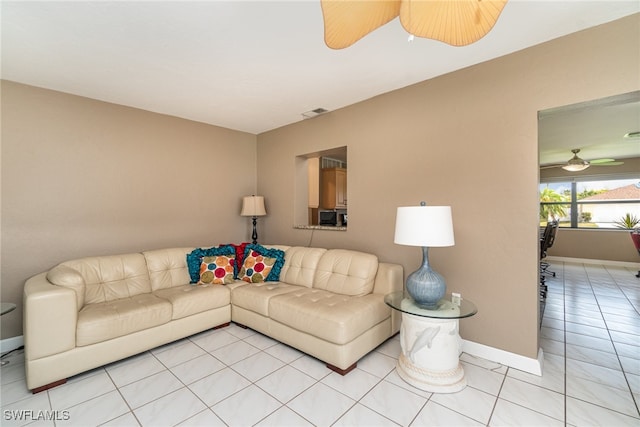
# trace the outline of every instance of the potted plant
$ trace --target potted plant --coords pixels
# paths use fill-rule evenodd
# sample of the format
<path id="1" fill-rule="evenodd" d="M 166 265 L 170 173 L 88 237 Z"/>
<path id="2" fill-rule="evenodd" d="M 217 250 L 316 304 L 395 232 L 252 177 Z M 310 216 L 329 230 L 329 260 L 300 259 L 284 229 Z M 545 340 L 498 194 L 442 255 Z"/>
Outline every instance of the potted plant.
<path id="1" fill-rule="evenodd" d="M 640 255 L 640 229 L 637 228 L 640 223 L 640 219 L 634 215 L 628 213 L 620 219 L 621 220 L 614 222 L 618 228 L 629 229 L 631 238 L 634 245 Z M 636 277 L 640 277 L 640 270 L 636 275 Z"/>
<path id="2" fill-rule="evenodd" d="M 632 230 L 636 228 L 640 223 L 640 219 L 631 213 L 627 213 L 617 221 L 613 223 L 619 228 Z"/>

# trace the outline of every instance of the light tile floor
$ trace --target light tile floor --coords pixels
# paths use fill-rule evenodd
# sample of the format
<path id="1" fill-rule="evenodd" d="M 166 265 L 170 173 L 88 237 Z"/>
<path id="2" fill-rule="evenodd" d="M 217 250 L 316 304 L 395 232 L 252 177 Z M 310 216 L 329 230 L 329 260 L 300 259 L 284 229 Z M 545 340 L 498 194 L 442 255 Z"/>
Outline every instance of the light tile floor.
<path id="1" fill-rule="evenodd" d="M 22 425 L 47 426 L 165 426 L 173 425 L 196 426 L 440 426 L 488 425 L 493 426 L 640 426 L 638 407 L 640 396 L 640 280 L 634 277 L 635 271 L 626 268 L 555 262 L 550 269 L 557 272 L 557 277 L 548 279 L 549 293 L 541 328 L 541 345 L 544 350 L 544 375 L 540 377 L 465 354 L 461 357 L 470 386 L 456 394 L 434 394 L 418 390 L 401 381 L 394 369 L 400 349 L 398 336 L 392 338 L 360 361 L 357 369 L 344 377 L 330 371 L 321 362 L 257 333 L 234 325 L 218 330 L 205 332 L 72 378 L 64 385 L 36 395 L 29 394 L 25 387 L 23 355 L 20 351 L 9 355 L 10 364 L 1 367 L 1 386 L 2 426 Z M 32 419 L 54 415 L 58 420 Z"/>

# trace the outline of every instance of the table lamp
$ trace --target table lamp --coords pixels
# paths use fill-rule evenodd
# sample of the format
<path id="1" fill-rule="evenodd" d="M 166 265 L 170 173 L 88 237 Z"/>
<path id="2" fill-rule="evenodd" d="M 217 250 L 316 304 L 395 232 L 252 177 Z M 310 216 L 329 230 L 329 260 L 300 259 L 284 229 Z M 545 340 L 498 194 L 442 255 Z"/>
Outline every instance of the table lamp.
<path id="1" fill-rule="evenodd" d="M 394 243 L 412 246 L 422 246 L 423 258 L 421 267 L 407 277 L 406 285 L 407 291 L 419 307 L 430 309 L 437 309 L 438 301 L 444 297 L 446 290 L 444 277 L 430 268 L 428 256 L 428 247 L 445 247 L 454 245 L 454 237 L 451 210 L 451 206 L 427 206 L 425 202 L 421 202 L 420 206 L 397 207 L 396 223 Z"/>
<path id="2" fill-rule="evenodd" d="M 258 236 L 256 226 L 257 222 L 257 217 L 266 215 L 266 213 L 263 196 L 257 196 L 253 195 L 251 196 L 247 196 L 243 198 L 243 203 L 241 212 L 241 216 L 251 216 L 252 218 L 253 229 L 252 236 L 252 243 L 256 245 Z"/>

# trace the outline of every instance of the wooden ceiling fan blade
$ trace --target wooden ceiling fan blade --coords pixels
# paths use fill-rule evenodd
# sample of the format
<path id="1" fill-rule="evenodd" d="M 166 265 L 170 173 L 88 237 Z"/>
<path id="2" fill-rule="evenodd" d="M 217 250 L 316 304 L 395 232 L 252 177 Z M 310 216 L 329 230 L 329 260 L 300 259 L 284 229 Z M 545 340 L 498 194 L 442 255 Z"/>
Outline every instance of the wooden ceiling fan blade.
<path id="1" fill-rule="evenodd" d="M 542 165 L 540 166 L 540 170 L 555 168 L 557 168 L 561 167 L 565 165 L 565 163 L 561 164 L 560 164 Z"/>
<path id="2" fill-rule="evenodd" d="M 416 36 L 438 40 L 453 46 L 464 46 L 476 42 L 487 34 L 493 27 L 507 2 L 507 0 L 403 0 L 400 9 L 400 21 L 407 32 Z"/>
<path id="3" fill-rule="evenodd" d="M 324 22 L 325 44 L 332 49 L 342 49 L 350 46 L 366 35 L 397 17 L 400 9 L 400 0 L 378 0 L 374 1 L 352 0 L 321 0 L 321 5 Z"/>

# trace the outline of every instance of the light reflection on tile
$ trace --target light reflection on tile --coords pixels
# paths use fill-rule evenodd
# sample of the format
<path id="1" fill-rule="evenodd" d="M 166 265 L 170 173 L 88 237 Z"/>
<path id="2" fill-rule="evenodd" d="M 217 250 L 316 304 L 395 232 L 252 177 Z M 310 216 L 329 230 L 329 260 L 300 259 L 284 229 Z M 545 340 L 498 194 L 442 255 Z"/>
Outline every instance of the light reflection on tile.
<path id="1" fill-rule="evenodd" d="M 411 420 L 416 416 L 426 403 L 426 399 L 401 388 L 386 381 L 383 381 L 378 384 L 359 401 L 364 405 L 370 409 L 383 414 L 388 418 L 401 425 L 408 425 Z"/>
<path id="2" fill-rule="evenodd" d="M 204 402 L 209 406 L 211 406 L 233 394 L 245 388 L 251 384 L 248 380 L 237 373 L 230 368 L 226 368 L 195 382 L 188 387 Z M 219 386 L 224 383 L 224 387 Z"/>
<path id="3" fill-rule="evenodd" d="M 621 366 L 616 354 L 586 347 L 570 344 L 566 344 L 566 358 L 594 364 L 599 366 L 617 370 L 621 370 Z"/>
<path id="4" fill-rule="evenodd" d="M 283 406 L 255 425 L 262 427 L 281 427 L 285 426 L 306 427 L 314 427 L 311 423 L 287 407 Z"/>
<path id="5" fill-rule="evenodd" d="M 211 407 L 214 413 L 229 425 L 250 426 L 265 418 L 276 410 L 281 407 L 281 403 L 277 400 L 254 385 L 252 385 Z"/>
<path id="6" fill-rule="evenodd" d="M 507 375 L 510 377 L 541 387 L 560 393 L 564 393 L 565 365 L 565 360 L 563 357 L 548 353 L 545 356 L 543 374 L 540 376 L 521 371 L 514 368 L 510 368 Z"/>
<path id="7" fill-rule="evenodd" d="M 625 378 L 622 372 L 619 370 L 612 369 L 577 360 L 567 359 L 566 364 L 566 371 L 567 377 L 575 377 L 584 379 L 620 389 L 624 390 L 628 390 L 628 386 Z"/>
<path id="8" fill-rule="evenodd" d="M 484 424 L 463 415 L 455 411 L 433 401 L 429 401 L 417 416 L 413 425 L 420 426 L 450 426 L 454 427 L 461 426 L 483 426 Z"/>
<path id="9" fill-rule="evenodd" d="M 577 399 L 571 397 L 567 397 L 567 425 L 578 426 L 595 426 L 638 427 L 639 418 L 633 417 L 596 405 Z"/>
<path id="10" fill-rule="evenodd" d="M 68 419 L 64 419 L 56 422 L 56 426 L 73 426 L 96 425 L 112 420 L 125 414 L 130 410 L 118 392 L 114 390 L 104 395 L 84 402 L 68 409 L 69 413 Z"/>
<path id="11" fill-rule="evenodd" d="M 546 414 L 558 420 L 563 420 L 564 416 L 564 395 L 556 392 L 532 385 L 528 383 L 507 377 L 500 393 L 500 398 L 541 413 Z"/>
<path id="12" fill-rule="evenodd" d="M 564 426 L 563 422 L 543 414 L 499 398 L 490 421 L 492 427 L 507 426 L 511 427 L 516 426 L 555 426 L 559 427 Z"/>
<path id="13" fill-rule="evenodd" d="M 188 388 L 182 388 L 134 410 L 134 414 L 143 426 L 174 425 L 190 418 L 207 408 Z"/>
<path id="14" fill-rule="evenodd" d="M 256 384 L 268 393 L 269 393 L 283 403 L 286 403 L 308 388 L 315 384 L 316 380 L 297 369 L 287 365 L 282 368 L 259 380 Z"/>
<path id="15" fill-rule="evenodd" d="M 353 407 L 334 424 L 333 427 L 342 427 L 365 426 L 378 426 L 382 427 L 387 426 L 392 427 L 399 426 L 396 423 L 374 411 L 360 404 L 357 404 Z"/>
<path id="16" fill-rule="evenodd" d="M 581 378 L 567 377 L 567 396 L 569 396 L 631 416 L 637 416 L 637 410 L 630 391 L 608 386 Z"/>
<path id="17" fill-rule="evenodd" d="M 355 401 L 333 389 L 321 383 L 317 383 L 305 391 L 288 403 L 288 407 L 315 425 L 330 425 L 338 419 L 349 409 L 355 404 Z"/>

